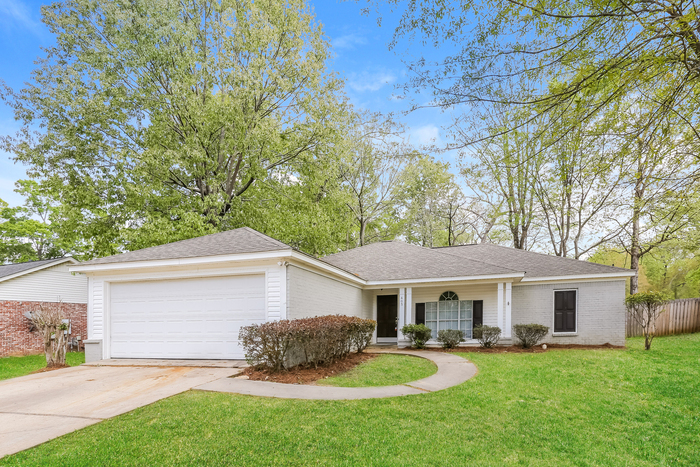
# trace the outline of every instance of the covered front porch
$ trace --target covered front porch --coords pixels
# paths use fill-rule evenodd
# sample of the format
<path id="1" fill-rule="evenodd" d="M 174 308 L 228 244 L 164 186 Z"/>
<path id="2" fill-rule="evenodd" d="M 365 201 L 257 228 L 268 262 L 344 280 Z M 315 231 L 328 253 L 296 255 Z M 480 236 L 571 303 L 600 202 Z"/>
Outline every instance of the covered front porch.
<path id="1" fill-rule="evenodd" d="M 377 322 L 377 329 L 375 333 L 375 344 L 395 344 L 399 347 L 407 347 L 411 343 L 401 334 L 401 328 L 406 324 L 424 324 L 432 330 L 432 338 L 428 345 L 438 345 L 437 338 L 438 331 L 445 329 L 459 329 L 464 332 L 465 340 L 461 345 L 474 345 L 478 343 L 473 337 L 473 328 L 481 324 L 502 328 L 502 340 L 511 340 L 512 306 L 512 282 L 474 281 L 421 284 L 411 284 L 404 287 L 368 289 L 364 291 L 366 304 L 371 306 L 371 315 Z"/>

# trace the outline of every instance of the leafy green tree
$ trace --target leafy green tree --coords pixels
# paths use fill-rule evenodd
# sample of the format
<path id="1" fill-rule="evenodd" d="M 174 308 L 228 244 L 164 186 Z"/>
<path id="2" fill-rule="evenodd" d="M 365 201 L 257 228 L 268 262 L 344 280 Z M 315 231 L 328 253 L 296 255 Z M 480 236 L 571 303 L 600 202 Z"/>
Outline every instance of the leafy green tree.
<path id="1" fill-rule="evenodd" d="M 415 40 L 426 46 L 430 59 L 420 56 L 408 65 L 413 77 L 405 86 L 409 89 L 422 88 L 433 94 L 430 106 L 457 107 L 463 103 L 472 107 L 473 122 L 497 109 L 499 104 L 537 108 L 535 117 L 547 114 L 552 122 L 583 98 L 591 103 L 579 119 L 585 123 L 593 122 L 614 108 L 620 99 L 641 98 L 651 105 L 643 109 L 647 121 L 680 116 L 700 144 L 698 98 L 700 79 L 700 17 L 695 3 L 672 0 L 596 1 L 475 0 L 417 1 L 404 3 L 399 0 L 381 2 L 369 1 L 378 5 L 389 3 L 391 9 L 402 9 L 402 17 L 396 29 L 392 47 L 399 47 L 403 41 Z M 471 134 L 471 142 L 500 133 Z M 507 130 L 521 128 L 526 123 L 520 122 Z"/>
<path id="2" fill-rule="evenodd" d="M 66 250 L 66 242 L 61 240 L 56 231 L 53 216 L 54 208 L 49 200 L 43 194 L 39 185 L 35 181 L 19 180 L 15 191 L 24 196 L 26 200 L 22 206 L 12 208 L 5 202 L 0 199 L 0 263 L 13 263 L 49 259 L 63 256 Z"/>
<path id="3" fill-rule="evenodd" d="M 176 2 L 150 0 L 128 2 L 75 0 L 43 6 L 43 21 L 56 38 L 27 87 L 17 92 L 5 87 L 1 96 L 11 104 L 24 127 L 17 136 L 4 138 L 5 148 L 30 167 L 30 172 L 61 205 L 62 228 L 82 237 L 81 252 L 87 258 L 238 227 L 244 224 L 269 225 L 263 218 L 280 205 L 302 209 L 308 206 L 294 190 L 294 181 L 304 178 L 305 165 L 313 165 L 329 155 L 341 136 L 339 131 L 351 110 L 344 101 L 342 82 L 326 68 L 330 44 L 303 0 L 280 2 L 243 0 Z M 277 224 L 274 231 L 313 232 L 313 222 Z M 279 203 L 268 200 L 273 187 Z M 286 195 L 300 201 L 286 203 Z M 293 218 L 297 210 L 283 215 Z"/>

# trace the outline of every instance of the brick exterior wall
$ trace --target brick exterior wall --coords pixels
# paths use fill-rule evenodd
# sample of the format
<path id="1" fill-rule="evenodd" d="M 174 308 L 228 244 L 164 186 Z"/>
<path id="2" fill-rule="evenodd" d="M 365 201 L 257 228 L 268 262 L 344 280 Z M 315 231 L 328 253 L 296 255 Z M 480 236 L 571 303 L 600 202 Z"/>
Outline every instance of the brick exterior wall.
<path id="1" fill-rule="evenodd" d="M 0 356 L 39 354 L 43 352 L 43 342 L 38 332 L 29 332 L 30 324 L 28 319 L 24 316 L 24 312 L 36 310 L 41 305 L 47 306 L 56 305 L 52 303 L 9 301 L 0 301 Z M 61 305 L 71 323 L 71 337 L 79 336 L 83 339 L 87 339 L 87 305 L 76 303 L 62 303 Z"/>
<path id="2" fill-rule="evenodd" d="M 550 327 L 550 333 L 543 339 L 543 343 L 598 345 L 608 343 L 614 345 L 625 346 L 626 309 L 624 305 L 626 281 L 622 280 L 604 281 L 512 286 L 512 324 L 527 324 L 531 323 L 542 324 Z M 577 331 L 575 335 L 553 336 L 554 290 L 564 290 L 566 289 L 576 289 L 578 302 L 577 313 Z"/>

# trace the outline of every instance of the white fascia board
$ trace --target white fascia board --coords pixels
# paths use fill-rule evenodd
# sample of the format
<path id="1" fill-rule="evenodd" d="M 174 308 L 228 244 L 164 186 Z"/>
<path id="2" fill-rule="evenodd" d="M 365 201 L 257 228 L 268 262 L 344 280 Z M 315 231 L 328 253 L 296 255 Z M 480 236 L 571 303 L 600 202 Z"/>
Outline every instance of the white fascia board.
<path id="1" fill-rule="evenodd" d="M 292 257 L 292 249 L 263 252 L 238 254 L 174 259 L 160 260 L 135 261 L 119 263 L 111 263 L 87 265 L 77 265 L 69 268 L 71 272 L 79 272 L 83 273 L 109 271 L 135 270 L 147 268 L 157 268 L 175 266 L 187 266 L 210 265 L 220 263 L 263 260 Z"/>
<path id="2" fill-rule="evenodd" d="M 374 288 L 382 286 L 396 286 L 403 285 L 407 286 L 414 285 L 423 285 L 433 283 L 456 282 L 472 282 L 495 281 L 505 281 L 518 282 L 524 277 L 524 273 L 520 273 L 516 274 L 503 274 L 472 276 L 449 277 L 433 278 L 408 279 L 377 281 L 367 281 L 366 284 Z"/>
<path id="3" fill-rule="evenodd" d="M 523 278 L 520 283 L 547 282 L 576 281 L 611 279 L 625 279 L 633 276 L 637 273 L 631 270 L 627 272 L 605 273 L 599 274 L 571 275 L 559 276 L 537 277 Z"/>
<path id="4" fill-rule="evenodd" d="M 336 267 L 307 255 L 293 250 L 291 257 L 296 260 L 305 263 L 321 270 L 343 278 L 357 284 L 366 285 L 368 282 L 342 269 Z"/>
<path id="5" fill-rule="evenodd" d="M 58 259 L 54 262 L 49 263 L 29 269 L 7 276 L 0 278 L 0 282 L 6 281 L 18 277 L 51 267 L 62 264 L 66 262 L 70 262 L 74 264 L 78 263 L 78 261 L 71 257 L 67 257 Z M 72 272 L 72 267 L 68 270 Z"/>

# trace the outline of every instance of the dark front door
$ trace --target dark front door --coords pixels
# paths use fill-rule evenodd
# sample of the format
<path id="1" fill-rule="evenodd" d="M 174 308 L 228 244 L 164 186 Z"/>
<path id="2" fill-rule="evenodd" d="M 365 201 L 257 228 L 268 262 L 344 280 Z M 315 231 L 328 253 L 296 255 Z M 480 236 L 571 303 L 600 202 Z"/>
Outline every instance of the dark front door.
<path id="1" fill-rule="evenodd" d="M 377 297 L 377 338 L 397 338 L 397 307 L 398 295 L 381 295 Z"/>

